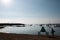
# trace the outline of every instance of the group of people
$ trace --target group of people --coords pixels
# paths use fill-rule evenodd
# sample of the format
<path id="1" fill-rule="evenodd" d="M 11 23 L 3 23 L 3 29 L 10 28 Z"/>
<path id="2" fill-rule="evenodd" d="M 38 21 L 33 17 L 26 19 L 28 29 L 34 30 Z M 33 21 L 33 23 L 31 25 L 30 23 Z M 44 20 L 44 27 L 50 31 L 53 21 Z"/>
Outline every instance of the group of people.
<path id="1" fill-rule="evenodd" d="M 45 29 L 43 26 L 38 34 L 40 34 L 40 32 L 46 32 L 47 34 L 48 36 L 48 34 Z M 51 28 L 51 34 L 54 35 L 54 31 L 55 32 L 53 28 L 50 27 L 50 25 L 47 26 L 50 28 Z M 32 25 L 33 24 L 29 25 L 32 26 Z M 41 24 L 40 26 L 42 26 Z"/>
<path id="2" fill-rule="evenodd" d="M 48 36 L 48 34 L 43 26 L 40 31 L 41 32 L 46 32 L 47 34 Z M 55 32 L 53 28 L 51 28 L 51 34 L 54 35 L 54 31 Z"/>

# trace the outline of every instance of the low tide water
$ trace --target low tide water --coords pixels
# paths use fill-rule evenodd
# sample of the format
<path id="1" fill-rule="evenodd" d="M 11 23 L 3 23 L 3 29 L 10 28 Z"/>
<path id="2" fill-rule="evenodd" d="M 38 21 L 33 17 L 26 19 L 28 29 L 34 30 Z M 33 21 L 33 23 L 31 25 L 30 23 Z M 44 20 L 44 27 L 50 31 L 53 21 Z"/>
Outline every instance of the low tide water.
<path id="1" fill-rule="evenodd" d="M 27 25 L 24 27 L 18 27 L 12 26 L 8 26 L 2 29 L 0 29 L 0 32 L 10 33 L 23 34 L 29 34 L 34 35 L 38 35 L 38 31 L 39 33 L 42 27 L 38 25 L 33 25 L 31 26 Z M 51 27 L 53 28 L 55 32 L 54 35 L 59 35 L 60 37 L 60 27 Z M 48 32 L 50 36 L 51 34 L 51 28 L 47 27 L 49 26 L 44 26 L 44 27 L 47 33 Z"/>

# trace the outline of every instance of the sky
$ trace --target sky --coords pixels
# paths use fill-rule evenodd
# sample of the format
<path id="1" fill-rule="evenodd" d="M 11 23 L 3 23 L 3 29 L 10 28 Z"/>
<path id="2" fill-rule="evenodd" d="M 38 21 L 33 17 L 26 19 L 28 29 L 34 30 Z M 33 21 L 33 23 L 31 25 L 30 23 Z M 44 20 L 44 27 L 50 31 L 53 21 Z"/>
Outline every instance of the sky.
<path id="1" fill-rule="evenodd" d="M 30 24 L 34 23 L 38 23 L 36 24 L 43 23 L 50 23 L 48 22 L 53 23 L 60 23 L 60 0 L 0 0 L 0 22 L 4 23 L 5 22 L 11 22 L 9 23 L 13 22 L 14 23 L 18 22 L 21 23 L 19 22 L 24 23 L 32 23 Z"/>

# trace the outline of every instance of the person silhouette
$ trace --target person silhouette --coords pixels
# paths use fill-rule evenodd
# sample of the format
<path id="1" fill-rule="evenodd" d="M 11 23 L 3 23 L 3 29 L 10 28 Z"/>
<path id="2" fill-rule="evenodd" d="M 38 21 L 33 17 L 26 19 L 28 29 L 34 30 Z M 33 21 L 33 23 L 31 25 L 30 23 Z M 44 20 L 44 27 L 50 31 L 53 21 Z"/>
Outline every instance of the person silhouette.
<path id="1" fill-rule="evenodd" d="M 53 28 L 51 28 L 51 34 L 54 35 L 54 31 L 55 32 Z"/>
<path id="2" fill-rule="evenodd" d="M 41 32 L 46 32 L 45 28 L 43 26 L 40 31 Z"/>

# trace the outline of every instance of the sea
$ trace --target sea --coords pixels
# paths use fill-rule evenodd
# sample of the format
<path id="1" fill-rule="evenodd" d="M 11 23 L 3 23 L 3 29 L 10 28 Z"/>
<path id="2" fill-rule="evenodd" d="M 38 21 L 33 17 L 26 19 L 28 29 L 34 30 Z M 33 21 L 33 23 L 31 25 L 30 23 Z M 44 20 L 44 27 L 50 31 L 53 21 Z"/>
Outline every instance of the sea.
<path id="1" fill-rule="evenodd" d="M 27 34 L 34 35 L 38 35 L 38 32 L 42 33 L 41 30 L 42 26 L 38 25 L 40 24 L 34 24 L 30 26 L 29 24 L 26 24 L 25 27 L 21 27 L 11 26 L 7 26 L 4 28 L 0 29 L 0 32 L 6 33 L 10 33 L 21 34 Z M 50 27 L 46 26 L 43 26 L 45 29 L 47 33 L 48 31 L 48 35 L 52 35 L 51 32 L 51 28 L 52 28 L 54 29 L 55 33 L 54 31 L 54 35 L 60 36 L 60 27 L 56 27 L 52 26 L 51 27 L 50 29 Z"/>

